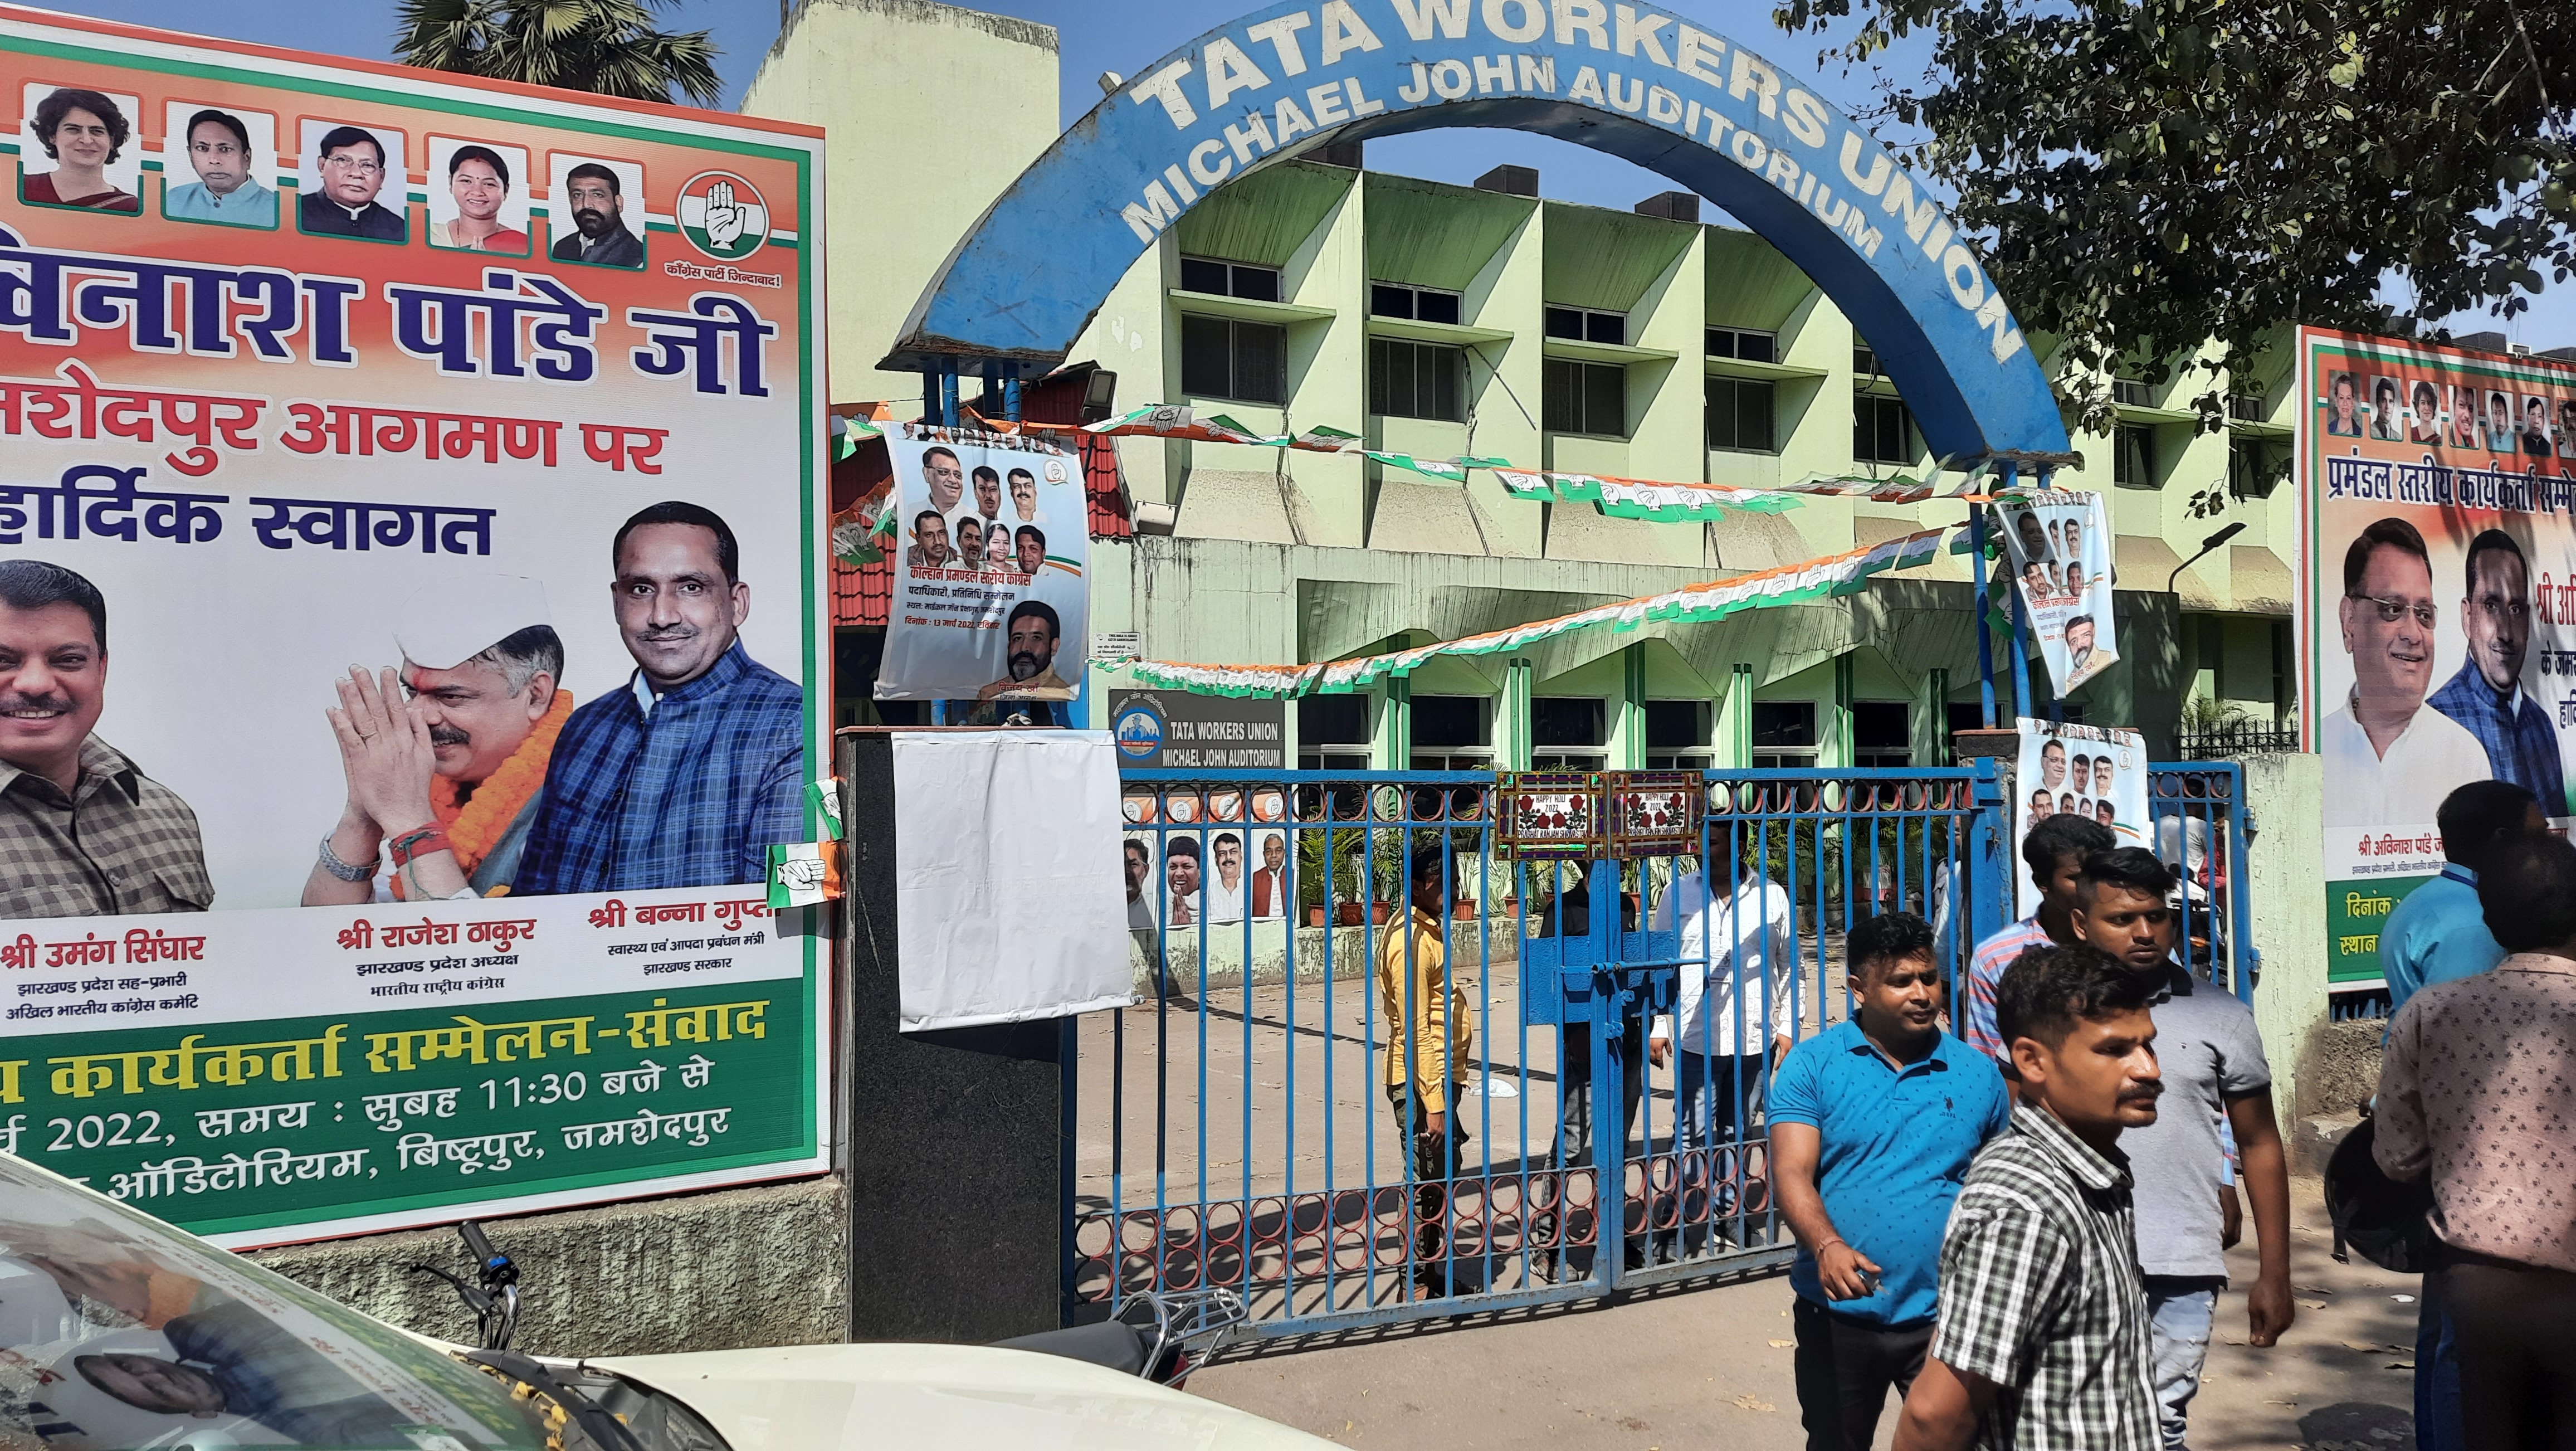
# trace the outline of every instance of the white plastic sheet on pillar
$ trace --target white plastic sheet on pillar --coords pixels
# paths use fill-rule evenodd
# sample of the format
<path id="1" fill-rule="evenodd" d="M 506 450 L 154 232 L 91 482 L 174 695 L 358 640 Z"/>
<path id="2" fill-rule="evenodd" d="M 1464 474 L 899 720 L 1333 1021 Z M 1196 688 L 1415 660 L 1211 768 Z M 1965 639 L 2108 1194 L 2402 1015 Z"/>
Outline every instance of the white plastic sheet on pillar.
<path id="1" fill-rule="evenodd" d="M 893 739 L 900 1029 L 909 1032 L 1038 1019 L 1124 1006 L 1131 1001 L 1115 747 L 1106 732 L 1034 731 L 896 733 Z"/>

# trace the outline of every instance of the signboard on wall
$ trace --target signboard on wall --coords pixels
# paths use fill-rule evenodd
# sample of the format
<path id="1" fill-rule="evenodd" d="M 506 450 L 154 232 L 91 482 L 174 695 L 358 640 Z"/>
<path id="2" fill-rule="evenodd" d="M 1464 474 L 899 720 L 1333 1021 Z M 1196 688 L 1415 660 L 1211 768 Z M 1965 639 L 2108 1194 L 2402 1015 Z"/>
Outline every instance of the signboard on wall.
<path id="1" fill-rule="evenodd" d="M 2576 731 L 2576 613 L 2566 601 L 2571 558 L 2576 560 L 2576 367 L 2313 328 L 2298 337 L 2300 398 L 2296 466 L 2308 574 L 2302 594 L 2302 716 L 2308 747 L 2324 755 L 2323 847 L 2330 981 L 2344 985 L 2378 981 L 2378 931 L 2400 900 L 2444 865 L 2436 818 L 2444 797 L 2466 782 L 2498 778 L 2530 788 L 2554 822 L 2568 822 L 2568 737 Z"/>
<path id="2" fill-rule="evenodd" d="M 1286 752 L 1286 702 L 1281 698 L 1217 697 L 1178 691 L 1120 690 L 1111 692 L 1111 730 L 1121 768 L 1287 770 Z"/>
<path id="3" fill-rule="evenodd" d="M 767 847 L 816 837 L 802 785 L 825 774 L 827 721 L 810 706 L 823 635 L 817 243 L 821 138 L 809 131 L 0 8 L 0 89 L 18 118 L 0 195 L 0 652 L 0 695 L 24 706 L 0 733 L 0 1146 L 232 1245 L 386 1228 L 825 1169 L 817 942 L 782 934 L 763 901 Z"/>

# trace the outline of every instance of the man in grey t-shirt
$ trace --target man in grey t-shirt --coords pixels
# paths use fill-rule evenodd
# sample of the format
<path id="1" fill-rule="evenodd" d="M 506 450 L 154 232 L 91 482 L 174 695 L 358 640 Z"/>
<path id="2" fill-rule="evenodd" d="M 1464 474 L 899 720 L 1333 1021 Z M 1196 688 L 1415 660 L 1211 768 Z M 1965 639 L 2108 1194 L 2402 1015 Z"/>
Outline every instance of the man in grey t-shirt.
<path id="1" fill-rule="evenodd" d="M 2286 1160 L 2270 1095 L 2271 1077 L 2251 1008 L 2173 961 L 2178 921 L 2169 901 L 2177 883 L 2171 871 L 2145 848 L 2129 847 L 2094 855 L 2085 864 L 2072 920 L 2079 937 L 2158 985 L 2150 1007 L 2166 1096 L 2153 1126 L 2125 1131 L 2120 1141 L 2134 1175 L 2137 1251 L 2152 1320 L 2155 1388 L 2166 1451 L 2184 1448 L 2187 1408 L 2197 1388 L 2212 1327 L 2217 1293 L 2227 1282 L 2222 1240 L 2220 1116 L 2232 1127 L 2243 1167 L 2240 1177 L 2252 1201 L 2260 1256 L 2258 1278 L 2247 1294 L 2252 1345 L 2270 1347 L 2292 1323 Z"/>

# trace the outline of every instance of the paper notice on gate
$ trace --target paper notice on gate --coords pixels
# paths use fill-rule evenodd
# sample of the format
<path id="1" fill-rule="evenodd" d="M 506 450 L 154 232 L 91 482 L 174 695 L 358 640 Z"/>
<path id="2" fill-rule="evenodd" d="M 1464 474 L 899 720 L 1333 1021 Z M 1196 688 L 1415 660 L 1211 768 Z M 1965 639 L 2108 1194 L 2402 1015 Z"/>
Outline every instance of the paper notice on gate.
<path id="1" fill-rule="evenodd" d="M 1132 1000 L 1115 749 L 1108 732 L 974 731 L 896 734 L 893 739 L 900 1029 L 907 1032 L 1047 1018 L 1127 1005 Z"/>

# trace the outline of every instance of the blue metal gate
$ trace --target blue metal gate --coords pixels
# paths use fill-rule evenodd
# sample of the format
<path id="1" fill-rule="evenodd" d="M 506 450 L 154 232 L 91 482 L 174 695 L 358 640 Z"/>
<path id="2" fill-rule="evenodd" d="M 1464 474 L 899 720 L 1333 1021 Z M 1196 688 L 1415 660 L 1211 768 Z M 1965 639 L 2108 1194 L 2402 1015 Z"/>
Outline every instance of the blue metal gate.
<path id="1" fill-rule="evenodd" d="M 1794 1248 L 1772 1198 L 1761 1112 L 1774 1034 L 1802 1039 L 1848 1016 L 1841 937 L 1860 918 L 1898 908 L 1931 917 L 1953 982 L 1979 938 L 2003 923 L 2014 874 L 1993 765 L 1959 769 L 1708 772 L 1708 810 L 1695 854 L 1643 862 L 1521 863 L 1498 855 L 1494 777 L 1479 773 L 1131 772 L 1124 775 L 1137 1006 L 1082 1018 L 1070 1105 L 1067 1312 L 1087 1318 L 1134 1290 L 1229 1286 L 1247 1301 L 1256 1335 L 1281 1336 L 1591 1297 L 1629 1286 L 1774 1268 Z M 2241 772 L 2214 765 L 2156 768 L 2151 793 L 2160 854 L 2189 870 L 2185 927 L 2196 961 L 2240 994 L 2250 993 Z M 1423 987 L 1405 943 L 1417 906 L 1403 863 L 1426 847 L 1444 854 L 1457 906 L 1430 923 L 1473 1038 L 1448 1066 L 1462 1145 L 1422 1161 L 1386 1085 L 1446 1055 L 1388 1012 Z M 1647 1063 L 1649 1026 L 1686 996 L 1701 1010 L 1670 1029 L 1664 1063 Z"/>

